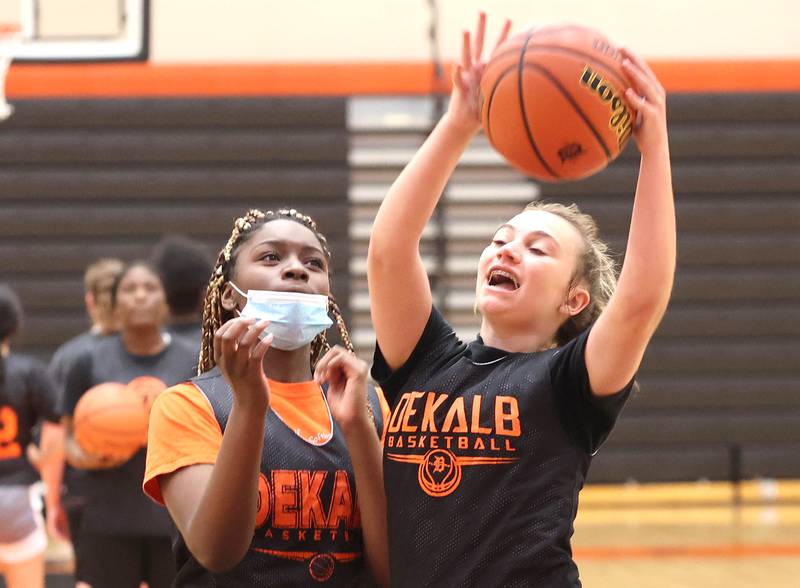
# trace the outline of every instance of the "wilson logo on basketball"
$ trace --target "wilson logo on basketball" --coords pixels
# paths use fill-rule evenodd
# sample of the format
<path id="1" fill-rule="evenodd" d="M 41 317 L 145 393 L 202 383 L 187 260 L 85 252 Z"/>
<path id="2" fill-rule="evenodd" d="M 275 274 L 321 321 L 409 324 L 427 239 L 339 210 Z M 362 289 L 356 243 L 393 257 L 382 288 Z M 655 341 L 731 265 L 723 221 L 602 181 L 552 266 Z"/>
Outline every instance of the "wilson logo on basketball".
<path id="1" fill-rule="evenodd" d="M 513 442 L 521 435 L 518 403 L 514 396 L 497 396 L 487 402 L 483 395 L 474 395 L 469 403 L 465 398 L 435 393 L 408 392 L 401 397 L 390 418 L 385 441 L 386 457 L 392 461 L 416 465 L 419 486 L 428 496 L 442 498 L 454 493 L 462 481 L 463 467 L 508 464 L 516 462 L 518 458 L 508 455 L 517 452 Z M 425 450 L 419 453 L 394 451 L 399 450 Z M 466 456 L 461 452 L 476 452 L 481 455 Z"/>
<path id="2" fill-rule="evenodd" d="M 618 144 L 620 148 L 624 145 L 632 131 L 632 118 L 630 110 L 620 94 L 611 83 L 587 64 L 580 77 L 581 85 L 594 94 L 603 102 L 608 104 L 611 112 L 609 120 L 609 128 L 616 133 Z"/>

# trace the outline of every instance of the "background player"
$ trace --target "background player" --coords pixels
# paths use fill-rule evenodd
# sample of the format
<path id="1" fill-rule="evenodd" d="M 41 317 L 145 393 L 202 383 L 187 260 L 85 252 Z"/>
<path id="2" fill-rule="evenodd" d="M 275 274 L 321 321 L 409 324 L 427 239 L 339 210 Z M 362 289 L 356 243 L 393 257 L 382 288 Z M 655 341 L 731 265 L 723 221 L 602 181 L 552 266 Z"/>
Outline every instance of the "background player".
<path id="1" fill-rule="evenodd" d="M 41 515 L 41 494 L 38 485 L 39 473 L 26 457 L 26 449 L 32 440 L 34 426 L 41 421 L 58 422 L 56 385 L 47 374 L 45 366 L 34 359 L 10 352 L 12 339 L 20 330 L 22 319 L 22 308 L 16 295 L 8 286 L 0 285 L 0 522 L 0 572 L 4 577 L 9 588 L 36 588 L 44 585 L 44 552 L 47 545 L 47 537 Z M 39 460 L 48 495 L 58 493 L 58 486 L 46 475 L 51 472 L 52 446 L 43 446 Z M 48 498 L 48 505 L 56 500 Z"/>
<path id="2" fill-rule="evenodd" d="M 119 333 L 100 341 L 72 365 L 67 376 L 63 422 L 66 430 L 66 456 L 72 466 L 88 470 L 85 479 L 86 503 L 78 533 L 85 580 L 94 588 L 128 586 L 135 588 L 144 580 L 152 588 L 170 585 L 174 577 L 175 567 L 170 548 L 171 523 L 168 515 L 141 494 L 141 481 L 144 473 L 145 453 L 144 448 L 123 463 L 116 459 L 88 454 L 75 442 L 72 417 L 79 399 L 89 388 L 104 382 L 129 383 L 136 378 L 146 376 L 158 378 L 166 387 L 191 377 L 196 363 L 195 351 L 180 339 L 170 337 L 165 330 L 167 311 L 164 293 L 156 270 L 144 262 L 134 262 L 123 270 L 112 287 L 112 302 L 120 329 Z"/>

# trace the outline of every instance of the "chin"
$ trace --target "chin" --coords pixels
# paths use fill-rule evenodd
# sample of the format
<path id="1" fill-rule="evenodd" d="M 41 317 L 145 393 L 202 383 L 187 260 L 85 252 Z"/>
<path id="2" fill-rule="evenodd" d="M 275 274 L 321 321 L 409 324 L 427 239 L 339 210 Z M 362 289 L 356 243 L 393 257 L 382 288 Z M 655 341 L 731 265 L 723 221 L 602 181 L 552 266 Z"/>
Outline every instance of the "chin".
<path id="1" fill-rule="evenodd" d="M 488 299 L 484 297 L 478 301 L 477 308 L 480 315 L 484 317 L 506 315 L 511 312 L 513 312 L 513 305 L 509 304 L 509 302 L 490 298 Z"/>

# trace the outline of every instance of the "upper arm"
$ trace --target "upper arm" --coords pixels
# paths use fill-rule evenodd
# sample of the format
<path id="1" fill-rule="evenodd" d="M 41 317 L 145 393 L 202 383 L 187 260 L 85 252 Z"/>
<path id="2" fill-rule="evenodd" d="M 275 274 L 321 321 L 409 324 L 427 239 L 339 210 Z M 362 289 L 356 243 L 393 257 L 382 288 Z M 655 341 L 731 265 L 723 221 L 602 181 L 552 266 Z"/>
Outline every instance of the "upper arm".
<path id="1" fill-rule="evenodd" d="M 222 442 L 222 430 L 206 397 L 192 384 L 180 384 L 169 389 L 158 396 L 151 410 L 148 432 L 147 454 L 143 485 L 144 492 L 157 502 L 167 504 L 167 498 L 164 487 L 165 481 L 173 478 L 173 474 L 202 465 L 212 466 L 215 462 Z"/>
<path id="2" fill-rule="evenodd" d="M 179 469 L 171 473 L 160 476 L 160 485 L 164 503 L 182 535 L 187 539 L 191 521 L 199 506 L 213 472 L 213 464 L 196 464 Z"/>
<path id="3" fill-rule="evenodd" d="M 411 248 L 408 243 L 391 242 L 378 249 L 371 242 L 368 258 L 368 280 L 372 320 L 377 342 L 390 369 L 395 370 L 405 363 L 421 336 L 427 322 L 432 304 L 432 297 L 427 274 L 416 244 Z"/>
<path id="4" fill-rule="evenodd" d="M 91 354 L 87 353 L 78 357 L 69 367 L 66 371 L 65 381 L 63 395 L 61 405 L 58 411 L 63 415 L 72 415 L 80 398 L 92 385 L 91 372 L 92 374 L 92 358 Z"/>
<path id="5" fill-rule="evenodd" d="M 601 396 L 613 394 L 619 391 L 631 381 L 639 368 L 646 349 L 658 323 L 653 321 L 651 316 L 638 317 L 622 309 L 619 301 L 612 298 L 607 308 L 603 311 L 590 332 L 586 345 L 585 360 L 592 392 Z"/>
<path id="6" fill-rule="evenodd" d="M 49 374 L 43 364 L 34 364 L 32 371 L 31 369 L 29 384 L 34 408 L 38 417 L 52 422 L 58 422 L 59 418 L 58 395 L 56 382 Z"/>

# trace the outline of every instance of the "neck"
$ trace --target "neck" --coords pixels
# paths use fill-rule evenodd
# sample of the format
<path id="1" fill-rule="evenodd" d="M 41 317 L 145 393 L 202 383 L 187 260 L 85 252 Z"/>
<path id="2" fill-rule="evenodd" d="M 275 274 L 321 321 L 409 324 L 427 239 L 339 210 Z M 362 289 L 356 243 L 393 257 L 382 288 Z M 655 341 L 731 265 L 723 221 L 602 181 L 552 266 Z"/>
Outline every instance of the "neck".
<path id="1" fill-rule="evenodd" d="M 485 345 L 513 353 L 528 353 L 545 350 L 554 347 L 554 334 L 551 330 L 534 327 L 522 330 L 518 325 L 491 324 L 484 318 L 481 323 L 480 334 Z"/>
<path id="2" fill-rule="evenodd" d="M 107 336 L 112 334 L 117 331 L 115 325 L 111 324 L 106 324 L 98 322 L 93 324 L 91 328 L 91 332 L 98 335 Z"/>
<path id="3" fill-rule="evenodd" d="M 274 348 L 270 348 L 266 353 L 263 360 L 263 365 L 264 371 L 268 378 L 279 382 L 290 383 L 309 381 L 312 379 L 312 375 L 310 365 L 310 346 L 305 346 L 296 350 L 288 351 L 281 350 Z"/>
<path id="4" fill-rule="evenodd" d="M 121 333 L 122 340 L 125 348 L 128 352 L 134 355 L 156 355 L 166 347 L 166 343 L 164 339 L 160 328 L 150 326 L 141 328 L 125 328 Z"/>

